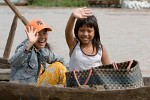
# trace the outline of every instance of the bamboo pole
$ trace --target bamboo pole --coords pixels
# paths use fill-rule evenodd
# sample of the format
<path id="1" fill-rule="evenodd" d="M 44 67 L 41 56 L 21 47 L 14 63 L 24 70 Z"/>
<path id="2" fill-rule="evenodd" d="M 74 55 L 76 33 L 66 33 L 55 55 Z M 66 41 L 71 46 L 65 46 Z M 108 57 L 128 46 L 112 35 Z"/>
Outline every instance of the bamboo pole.
<path id="1" fill-rule="evenodd" d="M 12 10 L 16 15 L 23 23 L 25 25 L 29 24 L 28 23 L 28 21 L 26 19 L 19 11 L 12 2 L 9 1 L 11 0 L 4 0 L 6 3 Z"/>
<path id="2" fill-rule="evenodd" d="M 15 14 L 15 15 L 11 28 L 7 42 L 3 56 L 3 58 L 0 58 L 0 68 L 5 68 L 5 64 L 7 66 L 9 66 L 8 61 L 8 60 L 10 53 L 13 41 L 16 29 L 17 25 L 17 22 L 18 18 L 22 21 L 25 26 L 26 24 L 27 26 L 28 22 L 25 18 L 18 10 L 13 3 L 10 2 L 10 0 L 4 0 L 6 4 L 10 7 Z"/>
<path id="3" fill-rule="evenodd" d="M 9 58 L 10 53 L 12 45 L 14 38 L 16 30 L 18 19 L 18 18 L 15 14 L 13 21 L 12 26 L 11 24 L 11 29 L 8 37 L 5 49 L 3 56 L 3 60 L 4 59 L 8 60 Z"/>
<path id="4" fill-rule="evenodd" d="M 17 22 L 18 18 L 22 21 L 25 26 L 29 23 L 28 22 L 26 19 L 19 11 L 12 2 L 9 1 L 11 0 L 4 0 L 6 3 L 12 10 L 15 14 L 15 15 L 11 28 L 7 42 L 3 56 L 3 59 L 8 60 L 10 53 L 13 41 L 16 29 L 17 25 Z"/>

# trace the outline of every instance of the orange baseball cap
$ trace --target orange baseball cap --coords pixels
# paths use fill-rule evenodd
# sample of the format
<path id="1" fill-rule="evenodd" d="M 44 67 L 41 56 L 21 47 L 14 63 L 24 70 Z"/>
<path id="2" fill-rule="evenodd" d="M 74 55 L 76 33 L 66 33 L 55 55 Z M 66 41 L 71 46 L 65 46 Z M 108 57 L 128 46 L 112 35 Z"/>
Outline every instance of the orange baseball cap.
<path id="1" fill-rule="evenodd" d="M 34 19 L 30 21 L 26 26 L 26 27 L 31 26 L 33 26 L 33 29 L 37 29 L 37 32 L 41 31 L 43 29 L 47 29 L 47 31 L 52 31 L 52 29 L 45 24 L 45 22 L 39 19 Z"/>

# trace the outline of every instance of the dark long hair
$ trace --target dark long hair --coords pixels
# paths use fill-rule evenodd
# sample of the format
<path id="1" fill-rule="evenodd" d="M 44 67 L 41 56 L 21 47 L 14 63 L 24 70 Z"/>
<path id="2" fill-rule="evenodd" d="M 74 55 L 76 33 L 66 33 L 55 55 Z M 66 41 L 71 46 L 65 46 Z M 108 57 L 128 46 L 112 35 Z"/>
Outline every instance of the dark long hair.
<path id="1" fill-rule="evenodd" d="M 75 37 L 79 40 L 78 33 L 79 28 L 83 26 L 83 25 L 87 25 L 87 26 L 92 28 L 93 27 L 95 31 L 95 33 L 94 37 L 92 41 L 93 49 L 93 51 L 95 46 L 96 48 L 97 53 L 98 51 L 102 45 L 100 39 L 99 29 L 96 17 L 93 15 L 91 16 L 86 17 L 88 18 L 81 19 L 77 19 L 76 23 L 75 24 L 74 33 Z"/>
<path id="2" fill-rule="evenodd" d="M 45 48 L 49 49 L 50 51 L 51 49 L 51 47 L 49 43 L 46 43 Z M 47 29 L 44 30 L 49 31 Z"/>
<path id="3" fill-rule="evenodd" d="M 45 48 L 49 49 L 50 51 L 51 49 L 51 47 L 49 43 L 46 43 Z"/>

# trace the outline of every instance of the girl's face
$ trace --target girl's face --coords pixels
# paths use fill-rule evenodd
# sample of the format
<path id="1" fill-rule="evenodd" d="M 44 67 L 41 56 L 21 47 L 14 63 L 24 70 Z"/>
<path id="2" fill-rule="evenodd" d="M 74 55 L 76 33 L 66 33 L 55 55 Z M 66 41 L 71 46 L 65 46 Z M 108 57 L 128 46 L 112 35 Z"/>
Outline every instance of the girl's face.
<path id="1" fill-rule="evenodd" d="M 85 44 L 90 43 L 92 43 L 92 41 L 94 37 L 95 33 L 94 28 L 93 26 L 92 28 L 87 26 L 88 25 L 83 25 L 83 26 L 79 28 L 78 33 L 79 40 L 83 43 L 87 43 Z"/>
<path id="2" fill-rule="evenodd" d="M 45 28 L 43 31 L 42 29 L 39 33 L 38 31 L 39 35 L 38 40 L 36 41 L 34 45 L 38 50 L 45 47 L 45 46 L 47 42 L 48 37 L 47 30 Z"/>

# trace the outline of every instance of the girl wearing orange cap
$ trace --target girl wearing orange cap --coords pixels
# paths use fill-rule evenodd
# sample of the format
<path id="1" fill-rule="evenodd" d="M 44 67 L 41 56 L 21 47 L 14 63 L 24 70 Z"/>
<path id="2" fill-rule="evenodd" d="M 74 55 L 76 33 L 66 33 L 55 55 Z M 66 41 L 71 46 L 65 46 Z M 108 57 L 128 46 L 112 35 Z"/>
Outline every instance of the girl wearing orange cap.
<path id="1" fill-rule="evenodd" d="M 61 84 L 65 85 L 66 81 L 65 73 L 67 70 L 65 66 L 67 65 L 65 61 L 62 57 L 55 55 L 50 49 L 50 47 L 48 43 L 47 44 L 48 35 L 48 31 L 52 31 L 52 29 L 45 24 L 42 20 L 38 19 L 33 19 L 35 20 L 31 20 L 26 27 L 26 32 L 28 39 L 24 40 L 17 48 L 14 55 L 13 55 L 9 61 L 11 66 L 10 82 L 11 81 L 17 81 L 20 83 L 27 83 L 25 84 L 32 83 L 36 83 L 36 84 L 41 86 L 56 85 Z M 48 67 L 47 64 L 50 64 Z"/>

